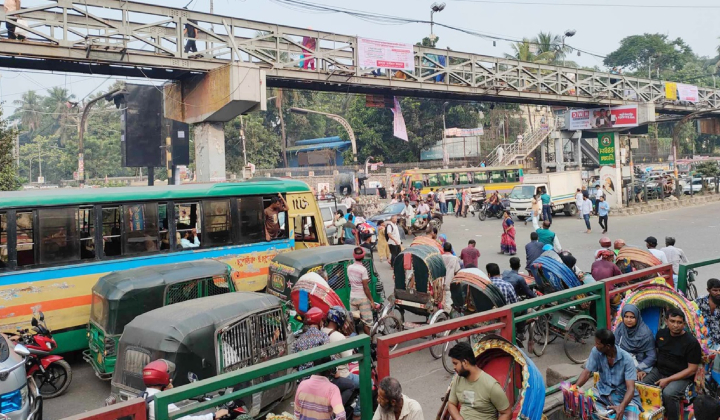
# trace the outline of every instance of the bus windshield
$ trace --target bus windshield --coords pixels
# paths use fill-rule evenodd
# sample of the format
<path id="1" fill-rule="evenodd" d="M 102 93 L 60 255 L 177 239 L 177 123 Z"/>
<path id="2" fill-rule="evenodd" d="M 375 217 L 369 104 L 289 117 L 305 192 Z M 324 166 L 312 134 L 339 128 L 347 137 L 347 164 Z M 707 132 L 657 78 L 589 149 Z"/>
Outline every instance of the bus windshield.
<path id="1" fill-rule="evenodd" d="M 510 195 L 510 199 L 532 199 L 534 192 L 534 186 L 530 185 L 525 185 L 523 186 L 515 186 L 512 191 Z"/>

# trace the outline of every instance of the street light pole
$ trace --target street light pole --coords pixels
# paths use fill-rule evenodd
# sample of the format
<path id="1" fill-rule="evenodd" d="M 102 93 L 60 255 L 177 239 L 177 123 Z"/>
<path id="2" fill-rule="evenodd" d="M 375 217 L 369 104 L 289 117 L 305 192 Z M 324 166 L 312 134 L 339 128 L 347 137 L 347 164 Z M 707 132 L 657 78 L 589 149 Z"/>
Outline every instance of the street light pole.
<path id="1" fill-rule="evenodd" d="M 563 58 L 562 65 L 564 68 L 565 64 L 565 50 L 564 52 L 565 46 L 565 40 L 567 37 L 571 37 L 575 35 L 576 34 L 576 30 L 572 29 L 570 30 L 566 30 L 562 39 L 562 43 L 561 52 L 563 54 Z"/>
<path id="2" fill-rule="evenodd" d="M 443 164 L 444 168 L 449 168 L 449 157 L 447 153 L 446 134 L 446 125 L 445 114 L 446 108 L 449 103 L 444 101 L 442 108 L 442 113 L 443 129 L 442 140 L 443 160 Z"/>
<path id="3" fill-rule="evenodd" d="M 351 126 L 348 121 L 338 115 L 316 111 L 306 109 L 298 108 L 293 107 L 289 109 L 291 113 L 304 114 L 315 114 L 322 115 L 341 124 L 346 131 L 350 139 L 352 147 L 353 153 L 353 158 L 355 163 L 357 163 L 357 148 L 355 135 L 353 130 Z"/>
<path id="4" fill-rule="evenodd" d="M 431 15 L 430 24 L 431 28 L 430 37 L 429 36 L 430 41 L 434 43 L 437 38 L 434 34 L 434 14 L 443 10 L 447 6 L 444 2 L 439 4 L 434 2 L 431 6 Z"/>

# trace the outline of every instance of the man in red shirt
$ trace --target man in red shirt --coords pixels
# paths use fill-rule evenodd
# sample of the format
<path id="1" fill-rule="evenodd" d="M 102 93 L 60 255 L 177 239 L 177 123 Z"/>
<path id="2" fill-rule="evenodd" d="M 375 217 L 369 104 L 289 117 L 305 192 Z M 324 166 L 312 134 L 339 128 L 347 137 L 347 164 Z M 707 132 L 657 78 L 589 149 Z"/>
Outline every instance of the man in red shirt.
<path id="1" fill-rule="evenodd" d="M 478 259 L 480 255 L 480 251 L 475 248 L 476 244 L 475 240 L 471 239 L 468 243 L 468 246 L 461 251 L 460 258 L 464 264 L 464 268 L 478 268 Z"/>
<path id="2" fill-rule="evenodd" d="M 622 274 L 618 267 L 612 262 L 615 256 L 613 251 L 609 249 L 599 251 L 597 255 L 602 258 L 593 263 L 591 269 L 591 274 L 594 280 L 598 281 L 606 279 L 611 277 L 618 276 Z"/>

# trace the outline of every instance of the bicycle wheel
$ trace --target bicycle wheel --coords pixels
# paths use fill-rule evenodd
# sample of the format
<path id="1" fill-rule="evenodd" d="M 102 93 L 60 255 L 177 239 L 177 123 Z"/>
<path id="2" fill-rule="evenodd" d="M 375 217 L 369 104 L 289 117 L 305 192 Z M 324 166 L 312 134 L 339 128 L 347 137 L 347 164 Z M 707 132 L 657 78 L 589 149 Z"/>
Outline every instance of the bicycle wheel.
<path id="1" fill-rule="evenodd" d="M 548 344 L 549 334 L 549 324 L 546 316 L 541 316 L 533 323 L 532 328 L 532 337 L 534 341 L 533 350 L 534 354 L 539 357 L 543 355 L 546 348 Z"/>
<path id="2" fill-rule="evenodd" d="M 573 323 L 565 334 L 564 341 L 564 350 L 568 358 L 575 363 L 579 364 L 583 363 L 588 359 L 590 352 L 594 346 L 595 324 L 586 319 L 582 319 Z"/>
<path id="3" fill-rule="evenodd" d="M 438 359 L 442 357 L 444 349 L 444 344 L 441 344 L 430 347 L 430 352 L 434 359 Z M 429 324 L 432 325 L 436 323 L 445 321 L 449 319 L 448 313 L 441 311 L 434 315 Z M 440 337 L 447 336 L 448 332 L 446 332 L 439 334 L 433 334 L 432 339 Z"/>
<path id="4" fill-rule="evenodd" d="M 692 301 L 694 301 L 698 298 L 696 286 L 692 283 L 688 283 L 687 288 L 687 298 Z"/>
<path id="5" fill-rule="evenodd" d="M 458 340 L 454 340 L 445 344 L 444 347 L 442 359 L 443 366 L 446 371 L 451 374 L 455 373 L 451 358 L 449 356 L 450 349 L 454 347 L 457 344 L 462 341 L 468 341 L 468 338 Z M 449 335 L 453 335 L 460 331 L 458 328 L 449 332 Z"/>
<path id="6" fill-rule="evenodd" d="M 377 321 L 371 330 L 370 334 L 371 340 L 375 345 L 376 341 L 377 336 L 384 336 L 399 332 L 403 330 L 403 325 L 401 321 L 393 315 L 386 315 Z M 398 345 L 396 344 L 389 349 L 392 351 L 396 349 Z"/>

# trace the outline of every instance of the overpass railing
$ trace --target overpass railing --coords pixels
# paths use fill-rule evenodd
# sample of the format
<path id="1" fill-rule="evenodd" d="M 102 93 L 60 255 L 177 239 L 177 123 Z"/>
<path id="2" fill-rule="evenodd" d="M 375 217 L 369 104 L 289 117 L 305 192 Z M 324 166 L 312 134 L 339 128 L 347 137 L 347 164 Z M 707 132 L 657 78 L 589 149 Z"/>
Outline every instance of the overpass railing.
<path id="1" fill-rule="evenodd" d="M 720 264 L 720 258 L 716 258 L 697 262 L 694 263 L 680 264 L 678 272 L 678 288 L 684 292 L 687 290 L 689 276 L 693 269 L 716 264 Z"/>

